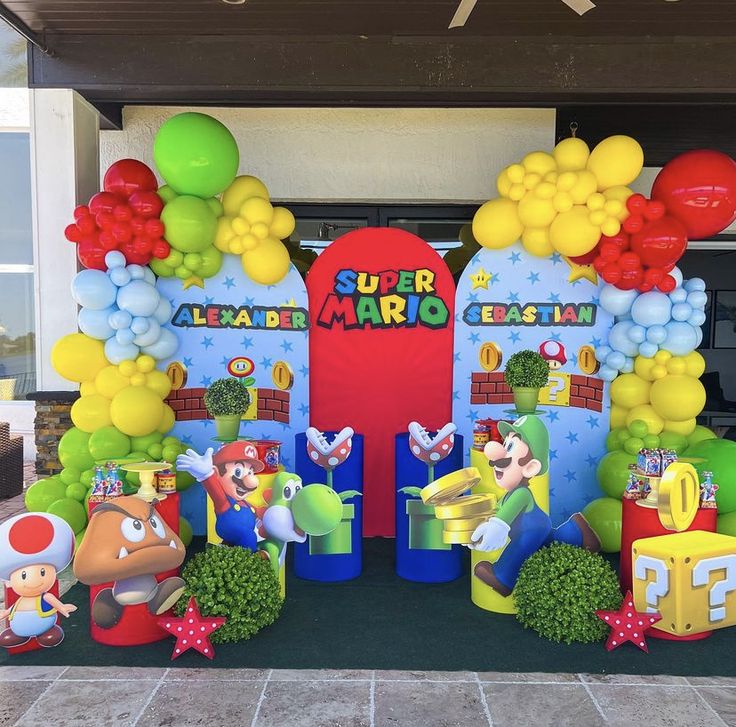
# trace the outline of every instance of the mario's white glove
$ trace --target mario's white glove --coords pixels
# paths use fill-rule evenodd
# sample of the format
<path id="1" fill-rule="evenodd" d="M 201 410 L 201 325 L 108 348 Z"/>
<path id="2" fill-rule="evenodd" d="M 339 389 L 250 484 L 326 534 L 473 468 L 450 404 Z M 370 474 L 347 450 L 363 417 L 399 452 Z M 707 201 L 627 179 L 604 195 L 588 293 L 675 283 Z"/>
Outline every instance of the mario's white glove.
<path id="1" fill-rule="evenodd" d="M 474 542 L 468 547 L 480 551 L 494 551 L 504 546 L 506 542 L 510 529 L 509 525 L 498 517 L 492 517 L 487 521 L 478 526 L 471 535 L 471 540 Z"/>
<path id="2" fill-rule="evenodd" d="M 209 447 L 203 455 L 199 455 L 192 449 L 187 449 L 186 454 L 177 456 L 176 463 L 177 470 L 181 470 L 188 473 L 200 482 L 204 481 L 212 474 L 214 469 L 213 460 L 213 449 Z"/>

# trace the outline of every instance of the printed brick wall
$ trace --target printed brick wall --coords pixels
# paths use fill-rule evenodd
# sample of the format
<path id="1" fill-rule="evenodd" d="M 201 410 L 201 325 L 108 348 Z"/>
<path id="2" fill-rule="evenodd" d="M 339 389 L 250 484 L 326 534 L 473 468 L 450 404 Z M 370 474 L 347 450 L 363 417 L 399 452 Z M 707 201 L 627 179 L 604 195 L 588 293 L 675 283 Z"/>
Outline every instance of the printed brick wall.
<path id="1" fill-rule="evenodd" d="M 184 388 L 177 390 L 173 390 L 165 401 L 171 406 L 178 421 L 212 419 L 205 407 L 203 398 L 206 390 L 205 388 Z M 290 392 L 276 389 L 257 388 L 257 420 L 265 420 L 276 421 L 287 424 L 289 423 L 290 402 Z"/>
<path id="2" fill-rule="evenodd" d="M 505 384 L 503 372 L 472 372 L 470 401 L 472 405 L 486 404 L 508 404 L 513 403 L 513 395 L 510 388 Z M 570 387 L 570 406 L 602 412 L 603 381 L 597 378 L 578 375 L 572 375 Z"/>

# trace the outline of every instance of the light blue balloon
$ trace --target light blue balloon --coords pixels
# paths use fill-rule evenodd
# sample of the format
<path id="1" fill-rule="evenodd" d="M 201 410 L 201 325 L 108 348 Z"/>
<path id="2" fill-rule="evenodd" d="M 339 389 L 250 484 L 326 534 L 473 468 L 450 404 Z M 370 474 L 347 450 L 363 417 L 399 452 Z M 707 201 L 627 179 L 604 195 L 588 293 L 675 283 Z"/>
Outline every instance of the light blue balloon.
<path id="1" fill-rule="evenodd" d="M 687 280 L 683 284 L 684 289 L 688 292 L 701 291 L 706 291 L 706 283 L 702 278 L 696 277 Z"/>
<path id="2" fill-rule="evenodd" d="M 115 338 L 119 344 L 124 345 L 128 345 L 134 342 L 135 335 L 129 327 L 124 329 L 119 329 L 115 334 Z"/>
<path id="3" fill-rule="evenodd" d="M 677 303 L 672 306 L 671 315 L 673 320 L 680 321 L 685 321 L 689 318 L 693 311 L 692 307 L 689 303 L 685 302 L 686 303 Z"/>
<path id="4" fill-rule="evenodd" d="M 611 348 L 624 354 L 624 355 L 633 357 L 638 354 L 639 346 L 629 338 L 629 331 L 635 324 L 631 321 L 624 321 L 613 324 L 614 325 L 609 333 L 608 344 Z"/>
<path id="5" fill-rule="evenodd" d="M 680 269 L 676 265 L 673 270 L 669 272 L 669 275 L 674 278 L 676 284 L 676 288 L 682 286 L 683 282 L 683 275 Z"/>
<path id="6" fill-rule="evenodd" d="M 595 355 L 596 359 L 600 362 L 604 362 L 609 354 L 613 351 L 609 346 L 603 345 L 599 346 L 595 349 Z"/>
<path id="7" fill-rule="evenodd" d="M 174 355 L 178 347 L 178 338 L 173 332 L 165 328 L 161 328 L 159 340 L 155 344 L 142 348 L 142 352 L 152 356 L 158 360 L 163 360 L 169 358 Z"/>
<path id="8" fill-rule="evenodd" d="M 666 339 L 667 333 L 665 326 L 656 325 L 648 328 L 646 337 L 649 342 L 656 344 L 660 344 Z"/>
<path id="9" fill-rule="evenodd" d="M 621 290 L 612 285 L 607 284 L 601 289 L 599 299 L 601 307 L 608 312 L 615 316 L 619 316 L 628 314 L 634 301 L 638 294 L 636 290 Z"/>
<path id="10" fill-rule="evenodd" d="M 144 268 L 137 264 L 131 264 L 126 267 L 132 279 L 137 280 L 144 280 L 145 276 Z"/>
<path id="11" fill-rule="evenodd" d="M 144 275 L 143 279 L 150 284 L 155 286 L 156 282 L 156 277 L 152 270 L 147 266 L 143 266 Z"/>
<path id="12" fill-rule="evenodd" d="M 705 312 L 701 310 L 696 310 L 698 311 L 693 311 L 692 315 L 688 318 L 687 322 L 691 325 L 697 328 L 703 325 L 706 320 L 706 316 Z"/>
<path id="13" fill-rule="evenodd" d="M 128 284 L 131 280 L 131 276 L 125 267 L 113 267 L 108 274 L 110 279 L 118 288 Z"/>
<path id="14" fill-rule="evenodd" d="M 707 294 L 703 291 L 697 291 L 697 290 L 689 293 L 687 297 L 687 302 L 695 309 L 701 308 L 700 309 L 704 308 L 707 302 Z"/>
<path id="15" fill-rule="evenodd" d="M 148 318 L 149 326 L 145 332 L 136 336 L 134 343 L 142 347 L 154 345 L 158 340 L 160 338 L 161 328 L 158 322 L 152 318 Z"/>
<path id="16" fill-rule="evenodd" d="M 598 376 L 604 381 L 611 382 L 617 377 L 618 373 L 617 371 L 605 365 L 604 365 L 599 368 Z"/>
<path id="17" fill-rule="evenodd" d="M 153 315 L 156 320 L 161 324 L 164 324 L 170 321 L 173 310 L 171 304 L 167 298 L 161 296 L 158 307 L 157 308 Z"/>
<path id="18" fill-rule="evenodd" d="M 629 333 L 629 337 L 633 342 L 638 343 L 643 343 L 646 339 L 646 335 L 647 329 L 640 325 L 635 325 L 630 328 Z"/>
<path id="19" fill-rule="evenodd" d="M 639 346 L 639 355 L 640 355 L 646 358 L 652 358 L 658 352 L 659 348 L 657 345 L 648 341 L 646 341 Z"/>
<path id="20" fill-rule="evenodd" d="M 676 287 L 669 295 L 670 300 L 673 304 L 678 303 L 684 303 L 687 299 L 687 291 L 681 287 Z"/>
<path id="21" fill-rule="evenodd" d="M 79 311 L 78 318 L 78 325 L 80 330 L 89 337 L 105 341 L 116 333 L 109 323 L 109 316 L 117 310 L 113 307 L 100 310 L 95 310 L 88 308 L 83 308 Z"/>
<path id="22" fill-rule="evenodd" d="M 695 329 L 696 331 L 696 348 L 700 346 L 703 340 L 703 332 L 702 328 L 699 327 Z"/>
<path id="23" fill-rule="evenodd" d="M 631 312 L 634 322 L 642 326 L 647 327 L 654 325 L 665 325 L 670 319 L 671 309 L 672 305 L 668 295 L 657 291 L 652 291 L 641 294 L 637 297 L 632 306 Z"/>
<path id="24" fill-rule="evenodd" d="M 126 263 L 126 259 L 123 253 L 119 251 L 115 250 L 107 253 L 105 257 L 105 263 L 108 269 L 108 270 L 114 268 L 125 267 Z"/>
<path id="25" fill-rule="evenodd" d="M 104 350 L 105 356 L 111 363 L 116 365 L 125 360 L 136 359 L 140 352 L 139 347 L 131 343 L 124 345 L 119 343 L 114 336 L 105 342 Z"/>
<path id="26" fill-rule="evenodd" d="M 618 351 L 614 351 L 607 357 L 604 364 L 614 370 L 620 370 L 625 364 L 627 357 L 622 353 Z"/>
<path id="27" fill-rule="evenodd" d="M 116 310 L 109 316 L 109 324 L 113 329 L 118 330 L 129 328 L 132 322 L 132 316 L 126 311 Z"/>
<path id="28" fill-rule="evenodd" d="M 85 269 L 76 274 L 72 282 L 72 295 L 76 303 L 83 307 L 98 310 L 108 308 L 114 304 L 117 291 L 116 287 L 104 272 L 94 269 Z"/>
<path id="29" fill-rule="evenodd" d="M 634 358 L 626 357 L 625 363 L 620 369 L 621 373 L 632 373 L 634 370 Z"/>
<path id="30" fill-rule="evenodd" d="M 677 356 L 682 356 L 686 355 L 695 349 L 698 345 L 697 334 L 698 329 L 685 322 L 676 321 L 672 321 L 665 326 L 667 330 L 667 336 L 661 347 L 666 350 Z"/>
<path id="31" fill-rule="evenodd" d="M 117 299 L 117 304 L 123 310 L 127 310 L 132 316 L 149 316 L 153 314 L 158 307 L 160 296 L 158 292 L 154 287 L 142 280 L 134 280 L 118 290 Z"/>
<path id="32" fill-rule="evenodd" d="M 137 317 L 133 319 L 130 328 L 135 335 L 145 334 L 149 329 L 150 325 L 150 318 L 146 317 Z"/>

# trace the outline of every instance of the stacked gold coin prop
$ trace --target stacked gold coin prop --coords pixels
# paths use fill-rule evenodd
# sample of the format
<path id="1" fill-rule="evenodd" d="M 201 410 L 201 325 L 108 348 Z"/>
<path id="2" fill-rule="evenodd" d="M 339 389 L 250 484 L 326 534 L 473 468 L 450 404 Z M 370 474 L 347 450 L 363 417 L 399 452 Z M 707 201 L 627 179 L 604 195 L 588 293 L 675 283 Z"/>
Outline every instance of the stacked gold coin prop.
<path id="1" fill-rule="evenodd" d="M 424 504 L 434 506 L 435 517 L 443 522 L 443 542 L 447 544 L 470 544 L 472 534 L 477 527 L 491 517 L 495 509 L 496 501 L 492 494 L 465 494 L 479 483 L 481 479 L 480 471 L 474 467 L 469 467 L 448 474 L 434 481 L 422 489 L 420 494 Z"/>

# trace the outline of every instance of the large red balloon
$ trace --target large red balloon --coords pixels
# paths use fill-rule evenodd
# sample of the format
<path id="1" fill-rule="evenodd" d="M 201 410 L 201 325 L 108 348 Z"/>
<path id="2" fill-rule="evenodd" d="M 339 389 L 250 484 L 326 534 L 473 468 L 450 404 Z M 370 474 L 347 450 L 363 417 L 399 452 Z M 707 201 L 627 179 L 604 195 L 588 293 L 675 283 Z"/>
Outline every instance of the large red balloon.
<path id="1" fill-rule="evenodd" d="M 669 215 L 647 223 L 642 230 L 632 235 L 631 240 L 631 250 L 638 255 L 643 265 L 647 267 L 660 268 L 676 263 L 683 255 L 687 246 L 687 234 L 684 225 L 673 217 Z"/>
<path id="2" fill-rule="evenodd" d="M 156 177 L 150 168 L 142 162 L 134 159 L 122 159 L 112 164 L 104 175 L 103 184 L 104 190 L 121 196 L 127 199 L 131 194 L 141 191 L 156 191 L 158 187 Z"/>
<path id="3" fill-rule="evenodd" d="M 685 227 L 687 236 L 691 239 L 703 239 L 719 233 L 731 224 L 736 218 L 736 161 L 727 155 L 713 150 L 697 150 L 684 153 L 674 158 L 663 167 L 655 180 L 652 190 L 652 198 L 660 200 L 664 203 L 669 214 L 677 218 Z"/>

